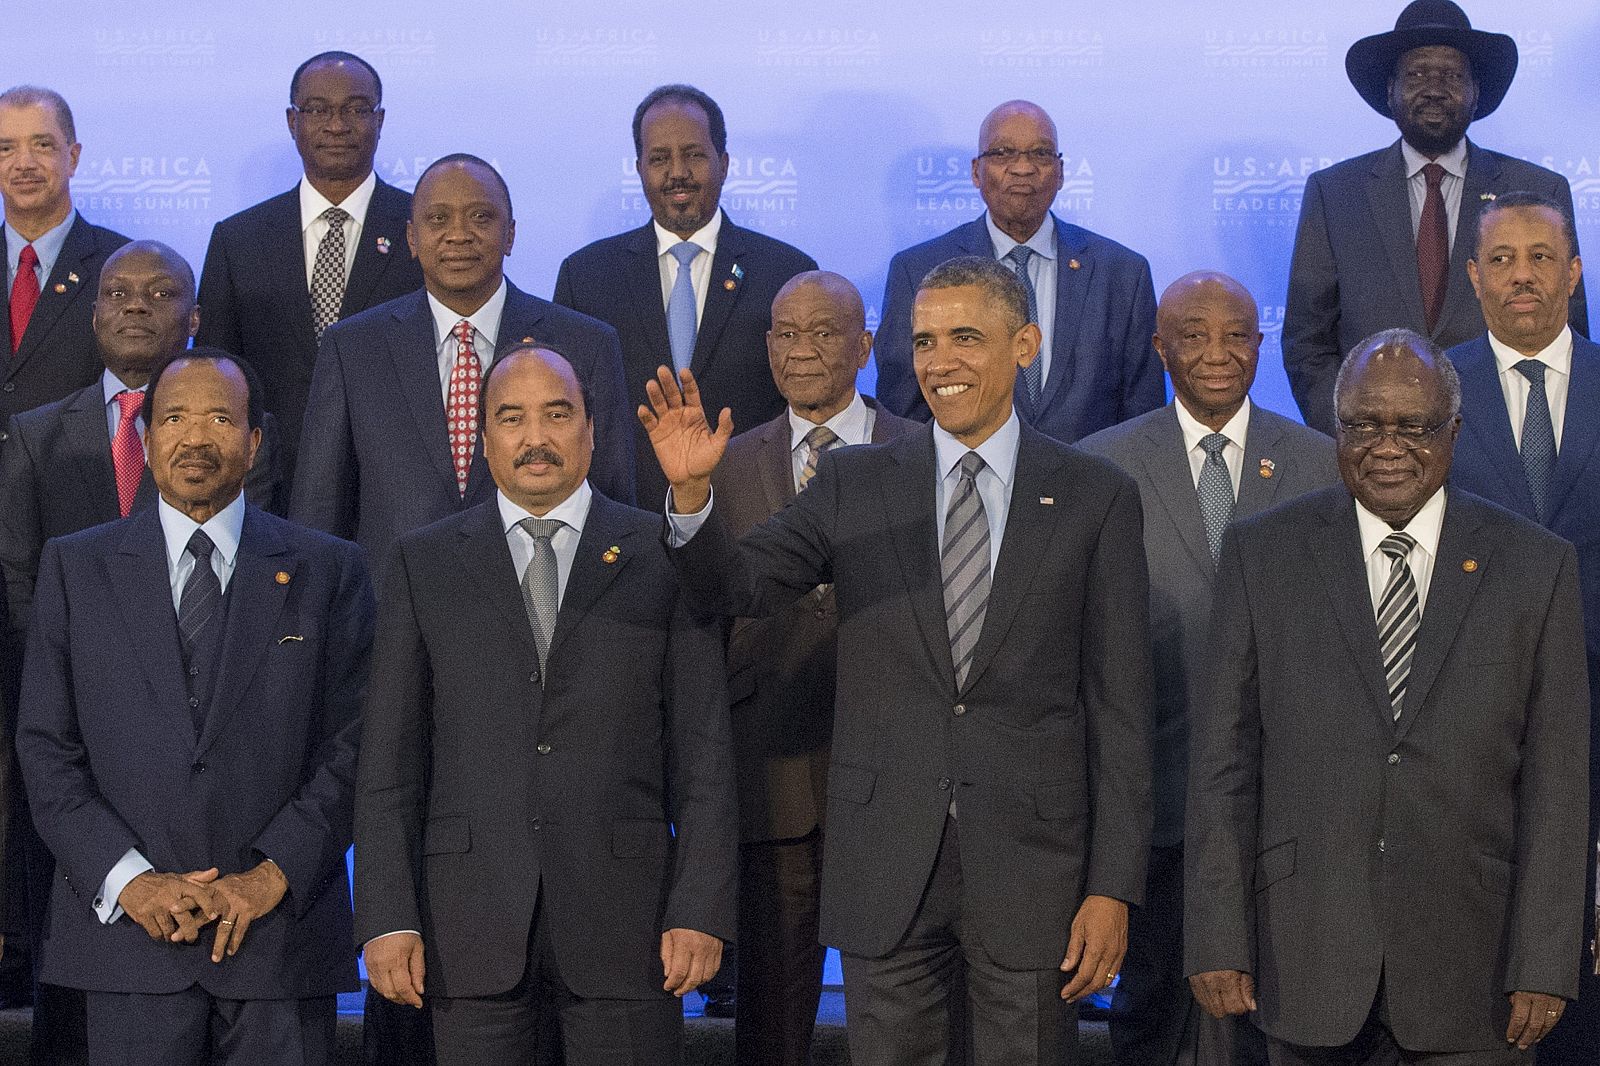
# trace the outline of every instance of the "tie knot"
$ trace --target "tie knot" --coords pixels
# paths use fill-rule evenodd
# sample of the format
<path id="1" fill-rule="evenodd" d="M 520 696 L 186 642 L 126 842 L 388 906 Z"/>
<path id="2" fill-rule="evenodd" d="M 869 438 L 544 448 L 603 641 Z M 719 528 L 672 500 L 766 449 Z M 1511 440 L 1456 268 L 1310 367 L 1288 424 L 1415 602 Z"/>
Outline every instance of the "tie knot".
<path id="1" fill-rule="evenodd" d="M 976 475 L 982 470 L 985 464 L 981 456 L 976 451 L 967 451 L 960 461 L 960 466 L 962 477 L 975 480 Z"/>
<path id="2" fill-rule="evenodd" d="M 125 390 L 118 393 L 114 397 L 119 406 L 121 416 L 125 418 L 135 415 L 141 408 L 144 398 L 144 392 L 133 390 Z"/>
<path id="3" fill-rule="evenodd" d="M 1445 168 L 1436 162 L 1429 162 L 1421 169 L 1427 184 L 1430 188 L 1438 187 L 1446 173 Z"/>
<path id="4" fill-rule="evenodd" d="M 1395 561 L 1403 561 L 1417 542 L 1408 534 L 1401 532 L 1388 534 L 1380 543 L 1379 548 L 1386 556 Z"/>
<path id="5" fill-rule="evenodd" d="M 1219 460 L 1230 439 L 1223 434 L 1214 432 L 1205 436 L 1200 440 L 1199 444 L 1210 460 Z"/>
<path id="6" fill-rule="evenodd" d="M 549 540 L 565 524 L 559 520 L 534 518 L 530 517 L 519 521 L 518 525 L 534 540 Z"/>
<path id="7" fill-rule="evenodd" d="M 201 529 L 196 529 L 189 540 L 187 546 L 187 550 L 198 562 L 204 562 L 208 560 L 214 551 L 214 544 L 206 533 Z"/>
<path id="8" fill-rule="evenodd" d="M 818 451 L 829 448 L 840 439 L 835 432 L 826 426 L 818 426 L 805 433 L 804 442 L 811 448 Z"/>
<path id="9" fill-rule="evenodd" d="M 452 330 L 460 345 L 465 346 L 470 346 L 472 342 L 473 327 L 470 321 L 462 318 Z"/>
<path id="10" fill-rule="evenodd" d="M 687 267 L 700 253 L 703 249 L 692 241 L 683 241 L 671 247 L 668 251 L 678 262 L 681 267 Z"/>
<path id="11" fill-rule="evenodd" d="M 337 207 L 330 207 L 321 213 L 321 218 L 329 224 L 330 228 L 341 231 L 344 223 L 351 218 L 350 214 L 341 208 Z"/>
<path id="12" fill-rule="evenodd" d="M 19 255 L 19 267 L 30 269 L 38 265 L 39 261 L 37 253 L 33 245 L 30 243 L 24 246 Z"/>
<path id="13" fill-rule="evenodd" d="M 1547 366 L 1542 361 L 1532 358 L 1519 359 L 1513 364 L 1514 368 L 1532 383 L 1538 385 L 1544 382 Z"/>
<path id="14" fill-rule="evenodd" d="M 1035 253 L 1028 245 L 1020 244 L 1012 248 L 1004 258 L 1013 265 L 1013 269 L 1019 272 L 1025 270 L 1030 260 Z"/>

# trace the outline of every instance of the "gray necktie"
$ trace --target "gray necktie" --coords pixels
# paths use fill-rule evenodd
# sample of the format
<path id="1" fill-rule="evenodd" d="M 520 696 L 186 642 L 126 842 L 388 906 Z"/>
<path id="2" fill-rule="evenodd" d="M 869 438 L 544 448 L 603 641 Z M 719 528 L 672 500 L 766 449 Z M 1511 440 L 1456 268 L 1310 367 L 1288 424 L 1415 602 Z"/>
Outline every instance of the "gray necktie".
<path id="1" fill-rule="evenodd" d="M 1377 616 L 1380 644 L 1393 717 L 1397 721 L 1402 710 L 1420 623 L 1420 602 L 1418 589 L 1406 557 L 1417 542 L 1408 534 L 1398 532 L 1387 535 L 1378 547 L 1391 561 L 1391 571 L 1381 596 Z"/>
<path id="2" fill-rule="evenodd" d="M 1028 246 L 1019 244 L 1006 254 L 1005 259 L 1024 286 L 1027 294 L 1029 323 L 1038 323 L 1037 294 L 1028 270 L 1028 265 L 1035 252 Z M 1042 395 L 1043 373 L 1043 351 L 1031 364 L 1024 368 L 1022 373 L 1030 405 L 1037 405 Z"/>
<path id="3" fill-rule="evenodd" d="M 798 483 L 798 490 L 803 491 L 815 475 L 822 455 L 839 441 L 837 434 L 827 426 L 818 426 L 808 431 L 803 440 L 808 448 Z"/>
<path id="4" fill-rule="evenodd" d="M 1197 484 L 1197 492 L 1210 552 L 1215 563 L 1219 557 L 1223 533 L 1233 514 L 1235 503 L 1232 481 L 1223 453 L 1229 441 L 1225 435 L 1213 432 L 1203 437 L 1199 443 L 1206 455 Z"/>
<path id="5" fill-rule="evenodd" d="M 1550 490 L 1557 458 L 1557 451 L 1545 380 L 1546 365 L 1537 359 L 1527 358 L 1513 364 L 1514 368 L 1529 380 L 1530 388 L 1522 430 L 1520 453 L 1539 521 L 1547 525 L 1550 518 Z"/>
<path id="6" fill-rule="evenodd" d="M 974 479 L 985 464 L 977 452 L 969 451 L 960 460 L 960 477 L 948 507 L 941 554 L 944 602 L 957 688 L 964 684 L 983 625 L 990 585 L 990 533 L 985 509 Z"/>
<path id="7" fill-rule="evenodd" d="M 523 576 L 522 587 L 527 615 L 534 635 L 539 662 L 541 685 L 544 681 L 546 663 L 559 605 L 559 577 L 556 557 L 551 538 L 564 524 L 560 520 L 530 518 L 520 520 L 519 525 L 532 539 L 533 549 L 531 558 Z"/>
<path id="8" fill-rule="evenodd" d="M 319 216 L 328 223 L 328 229 L 319 243 L 315 258 L 311 282 L 311 294 L 314 330 L 319 340 L 326 327 L 338 319 L 346 284 L 345 264 L 346 246 L 343 225 L 352 216 L 340 208 L 331 206 Z"/>

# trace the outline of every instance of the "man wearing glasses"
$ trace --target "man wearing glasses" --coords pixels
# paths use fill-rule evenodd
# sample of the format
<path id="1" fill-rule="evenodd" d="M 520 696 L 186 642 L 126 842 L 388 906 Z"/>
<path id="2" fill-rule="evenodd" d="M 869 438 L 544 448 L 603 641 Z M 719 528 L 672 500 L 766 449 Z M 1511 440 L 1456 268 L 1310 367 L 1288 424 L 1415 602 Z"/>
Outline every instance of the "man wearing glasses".
<path id="1" fill-rule="evenodd" d="M 266 406 L 282 425 L 284 484 L 292 478 L 314 361 L 322 332 L 330 323 L 423 287 L 422 271 L 405 244 L 405 223 L 410 216 L 411 196 L 377 179 L 372 166 L 384 118 L 381 81 L 374 67 L 347 52 L 325 52 L 308 59 L 292 75 L 286 120 L 305 170 L 296 188 L 240 212 L 215 226 L 201 276 L 199 298 L 205 310 L 196 343 L 220 347 L 249 361 L 262 377 Z"/>
<path id="2" fill-rule="evenodd" d="M 976 255 L 999 259 L 1022 278 L 1029 292 L 1031 317 L 1043 335 L 1038 359 L 1016 377 L 1015 410 L 1036 429 L 1067 443 L 1165 404 L 1163 369 L 1153 347 L 1156 305 L 1150 269 L 1144 257 L 1108 239 L 1055 217 L 1050 208 L 1065 178 L 1054 122 L 1040 106 L 1016 99 L 995 107 L 979 127 L 979 154 L 972 160 L 972 180 L 988 208 L 984 216 L 894 256 L 889 269 L 876 345 L 878 398 L 892 413 L 925 421 L 931 417 L 912 368 L 911 309 L 917 285 L 929 270 L 957 256 Z"/>

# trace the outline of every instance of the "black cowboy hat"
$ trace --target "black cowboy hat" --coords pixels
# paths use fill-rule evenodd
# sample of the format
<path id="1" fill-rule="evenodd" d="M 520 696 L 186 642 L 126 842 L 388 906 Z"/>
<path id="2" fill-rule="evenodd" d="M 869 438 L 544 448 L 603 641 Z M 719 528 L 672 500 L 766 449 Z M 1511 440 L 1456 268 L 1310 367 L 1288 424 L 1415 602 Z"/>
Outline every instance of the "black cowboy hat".
<path id="1" fill-rule="evenodd" d="M 1462 9 L 1450 0 L 1414 0 L 1400 13 L 1393 31 L 1365 37 L 1351 46 L 1345 58 L 1346 74 L 1363 99 L 1383 116 L 1393 118 L 1388 99 L 1388 86 L 1400 56 L 1411 49 L 1429 45 L 1448 45 L 1462 52 L 1469 61 L 1479 91 L 1475 118 L 1482 118 L 1493 112 L 1503 100 L 1518 67 L 1518 48 L 1510 35 L 1474 30 Z"/>

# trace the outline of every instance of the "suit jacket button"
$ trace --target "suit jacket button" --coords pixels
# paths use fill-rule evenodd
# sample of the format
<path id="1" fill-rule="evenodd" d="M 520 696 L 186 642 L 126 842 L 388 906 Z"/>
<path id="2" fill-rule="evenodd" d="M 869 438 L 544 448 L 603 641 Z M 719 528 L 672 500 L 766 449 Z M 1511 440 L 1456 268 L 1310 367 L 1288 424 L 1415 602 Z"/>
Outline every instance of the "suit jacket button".
<path id="1" fill-rule="evenodd" d="M 943 777 L 939 779 L 938 786 L 941 791 L 948 791 L 951 785 L 951 780 L 947 777 Z"/>
<path id="2" fill-rule="evenodd" d="M 1385 852 L 1386 848 L 1384 839 L 1380 838 L 1377 843 L 1377 847 L 1380 853 Z"/>
<path id="3" fill-rule="evenodd" d="M 536 750 L 538 754 L 545 755 L 549 754 L 553 751 L 553 747 L 547 743 L 541 743 L 537 745 Z"/>
<path id="4" fill-rule="evenodd" d="M 104 901 L 102 897 L 97 896 L 93 901 L 92 905 L 94 909 L 99 909 L 104 905 Z"/>
<path id="5" fill-rule="evenodd" d="M 6 381 L 2 387 L 5 392 L 9 393 L 15 390 L 15 382 Z"/>
<path id="6" fill-rule="evenodd" d="M 529 682 L 535 684 L 539 684 L 539 675 L 537 670 L 529 675 Z"/>
<path id="7" fill-rule="evenodd" d="M 537 831 L 542 829 L 542 823 L 540 818 L 536 817 L 531 820 L 531 830 Z"/>
<path id="8" fill-rule="evenodd" d="M 1397 765 L 1401 760 L 1399 753 L 1391 753 L 1387 760 L 1390 765 Z"/>
<path id="9" fill-rule="evenodd" d="M 0 442 L 3 442 L 9 439 L 9 435 L 8 432 L 0 431 Z"/>
<path id="10" fill-rule="evenodd" d="M 967 709 L 964 704 L 958 703 L 953 707 L 953 712 L 957 717 L 965 714 Z"/>
<path id="11" fill-rule="evenodd" d="M 188 700 L 188 705 L 192 708 L 197 708 L 200 702 L 197 697 L 190 696 Z"/>
<path id="12" fill-rule="evenodd" d="M 206 764 L 200 761 L 196 761 L 191 767 L 192 772 L 197 773 L 203 773 L 207 769 Z"/>

